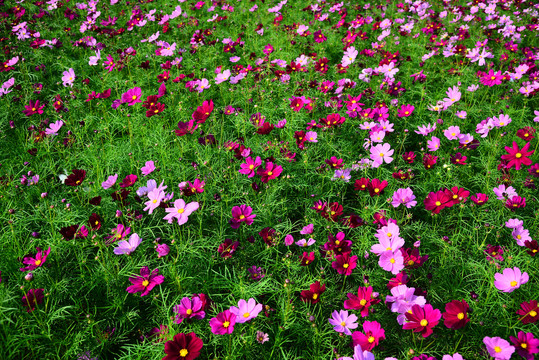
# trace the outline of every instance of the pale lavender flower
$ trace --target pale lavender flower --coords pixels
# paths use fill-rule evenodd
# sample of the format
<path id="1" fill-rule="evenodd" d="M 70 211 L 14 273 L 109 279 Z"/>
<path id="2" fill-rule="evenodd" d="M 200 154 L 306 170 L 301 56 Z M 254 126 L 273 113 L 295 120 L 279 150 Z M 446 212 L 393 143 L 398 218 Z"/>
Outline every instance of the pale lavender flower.
<path id="1" fill-rule="evenodd" d="M 475 84 L 473 84 L 471 85 L 467 88 L 468 93 L 469 92 L 474 92 L 479 89 L 479 85 Z"/>
<path id="2" fill-rule="evenodd" d="M 304 235 L 308 234 L 312 234 L 314 229 L 314 224 L 310 224 L 302 228 L 302 231 L 301 229 L 300 234 Z"/>
<path id="3" fill-rule="evenodd" d="M 431 138 L 432 139 L 427 141 L 427 147 L 429 151 L 433 152 L 438 150 L 440 146 L 440 139 L 434 136 Z"/>
<path id="4" fill-rule="evenodd" d="M 451 126 L 446 130 L 444 130 L 444 134 L 448 140 L 456 140 L 460 134 L 460 130 L 459 126 Z"/>
<path id="5" fill-rule="evenodd" d="M 507 187 L 503 184 L 502 184 L 497 187 L 493 188 L 493 191 L 495 195 L 496 195 L 498 200 L 502 200 L 503 201 L 507 199 L 511 199 L 514 196 L 518 196 L 517 192 L 515 190 L 512 186 Z"/>
<path id="6" fill-rule="evenodd" d="M 135 250 L 140 244 L 142 240 L 136 233 L 134 233 L 130 236 L 129 241 L 125 241 L 125 240 L 118 243 L 118 247 L 114 249 L 114 253 L 117 255 L 127 254 L 128 255 L 135 251 Z"/>
<path id="7" fill-rule="evenodd" d="M 169 221 L 167 222 L 172 223 L 173 219 L 176 219 L 179 225 L 185 224 L 188 220 L 188 216 L 199 208 L 199 202 L 192 202 L 187 205 L 183 199 L 177 199 L 174 203 L 174 207 L 170 208 L 166 208 L 165 210 L 168 214 L 162 219 Z"/>
<path id="8" fill-rule="evenodd" d="M 67 71 L 65 71 L 64 70 L 62 79 L 64 87 L 70 86 L 71 88 L 73 85 L 73 83 L 75 79 L 75 74 L 73 69 L 71 68 Z"/>
<path id="9" fill-rule="evenodd" d="M 435 123 L 432 127 L 430 123 L 428 125 L 424 125 L 418 126 L 418 130 L 415 131 L 415 133 L 425 136 L 427 136 L 427 135 L 435 130 L 436 130 L 436 125 Z"/>
<path id="10" fill-rule="evenodd" d="M 294 244 L 298 245 L 300 247 L 307 247 L 313 245 L 316 241 L 314 239 L 310 238 L 308 240 L 304 239 L 301 239 Z"/>
<path id="11" fill-rule="evenodd" d="M 258 304 L 254 298 L 250 298 L 248 301 L 240 299 L 238 303 L 238 307 L 231 306 L 230 312 L 236 316 L 236 323 L 244 323 L 256 318 L 263 308 L 262 304 Z"/>
<path id="12" fill-rule="evenodd" d="M 336 332 L 343 333 L 347 335 L 352 335 L 350 329 L 354 329 L 358 327 L 357 319 L 358 320 L 357 316 L 353 314 L 349 315 L 347 310 L 343 310 L 337 311 L 335 310 L 332 314 L 332 318 L 328 319 L 330 324 L 333 325 Z"/>
<path id="13" fill-rule="evenodd" d="M 156 250 L 158 254 L 158 258 L 164 257 L 165 256 L 169 254 L 170 250 L 169 246 L 166 244 L 159 244 L 156 246 Z"/>
<path id="14" fill-rule="evenodd" d="M 505 224 L 506 227 L 511 229 L 515 229 L 519 227 L 523 226 L 523 221 L 515 218 L 516 219 L 509 219 Z"/>
<path id="15" fill-rule="evenodd" d="M 467 115 L 467 112 L 465 111 L 457 111 L 455 115 L 461 119 L 466 119 Z"/>
<path id="16" fill-rule="evenodd" d="M 241 58 L 237 56 L 233 56 L 232 58 L 231 56 L 229 60 L 233 63 L 234 63 L 238 62 Z"/>
<path id="17" fill-rule="evenodd" d="M 256 335 L 256 339 L 258 343 L 262 344 L 265 342 L 269 341 L 269 336 L 268 334 L 261 331 L 257 331 Z"/>
<path id="18" fill-rule="evenodd" d="M 335 170 L 334 176 L 330 179 L 333 180 L 342 180 L 345 182 L 349 182 L 350 178 L 351 180 L 351 174 L 350 176 L 351 169 L 344 169 L 342 170 Z"/>
<path id="19" fill-rule="evenodd" d="M 149 201 L 145 202 L 146 207 L 142 210 L 150 212 L 148 214 L 152 214 L 155 209 L 158 208 L 165 196 L 164 192 L 158 188 L 154 188 L 153 190 L 148 193 L 148 197 Z"/>

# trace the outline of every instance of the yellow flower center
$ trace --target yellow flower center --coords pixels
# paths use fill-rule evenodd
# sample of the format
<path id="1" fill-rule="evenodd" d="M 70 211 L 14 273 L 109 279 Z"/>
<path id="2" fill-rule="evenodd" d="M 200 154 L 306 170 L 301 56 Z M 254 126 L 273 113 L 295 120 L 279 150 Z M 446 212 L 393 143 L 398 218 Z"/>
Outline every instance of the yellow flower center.
<path id="1" fill-rule="evenodd" d="M 405 111 L 405 115 L 408 115 L 410 113 L 407 111 Z"/>
<path id="2" fill-rule="evenodd" d="M 376 188 L 374 190 L 375 194 L 376 193 L 380 192 L 380 189 Z"/>
<path id="3" fill-rule="evenodd" d="M 245 216 L 244 215 L 240 215 L 239 219 L 240 217 L 240 221 L 241 220 L 245 218 Z"/>
<path id="4" fill-rule="evenodd" d="M 37 108 L 32 108 L 32 111 L 35 111 L 36 109 Z"/>
<path id="5" fill-rule="evenodd" d="M 42 262 L 41 260 L 36 260 L 35 262 L 35 266 L 40 266 Z"/>
<path id="6" fill-rule="evenodd" d="M 249 169 L 252 170 L 254 169 L 254 165 L 249 165 Z"/>
<path id="7" fill-rule="evenodd" d="M 382 157 L 384 156 L 384 153 L 380 153 L 379 156 Z"/>
<path id="8" fill-rule="evenodd" d="M 157 200 L 155 198 L 152 202 L 155 204 L 156 202 L 157 204 Z"/>
<path id="9" fill-rule="evenodd" d="M 441 202 L 440 201 L 436 201 L 435 204 L 436 206 L 440 206 L 441 204 Z"/>
<path id="10" fill-rule="evenodd" d="M 428 321 L 425 319 L 424 319 L 420 321 L 420 325 L 424 327 L 428 325 Z"/>
<path id="11" fill-rule="evenodd" d="M 230 326 L 230 322 L 229 321 L 225 321 L 223 324 L 224 329 L 225 328 L 228 328 Z"/>
<path id="12" fill-rule="evenodd" d="M 270 172 L 266 173 L 270 176 L 272 175 L 272 171 L 268 171 Z"/>
<path id="13" fill-rule="evenodd" d="M 149 281 L 148 280 L 144 280 L 142 283 L 143 286 L 146 287 L 149 285 Z"/>
<path id="14" fill-rule="evenodd" d="M 318 297 L 318 294 L 315 293 L 315 295 L 314 293 L 312 297 L 315 301 Z"/>
<path id="15" fill-rule="evenodd" d="M 341 326 L 345 326 L 346 323 L 344 321 L 340 323 Z"/>
<path id="16" fill-rule="evenodd" d="M 494 349 L 494 351 L 497 353 L 499 353 L 503 350 L 498 346 L 497 345 Z"/>
<path id="17" fill-rule="evenodd" d="M 514 287 L 517 286 L 518 282 L 517 284 L 517 281 L 511 281 L 510 285 L 512 286 L 510 287 Z"/>
<path id="18" fill-rule="evenodd" d="M 520 153 L 516 153 L 515 156 L 517 159 L 522 157 L 522 154 Z"/>
<path id="19" fill-rule="evenodd" d="M 363 300 L 360 300 L 360 304 L 361 306 L 365 306 L 367 302 L 365 299 L 361 299 Z"/>
<path id="20" fill-rule="evenodd" d="M 248 318 L 250 315 L 250 313 L 248 312 L 244 313 L 243 316 L 244 318 Z"/>
<path id="21" fill-rule="evenodd" d="M 394 264 L 395 263 L 395 259 L 393 258 L 391 258 L 390 261 L 390 263 Z"/>
<path id="22" fill-rule="evenodd" d="M 492 75 L 491 80 L 493 80 L 497 77 L 493 76 Z"/>
<path id="23" fill-rule="evenodd" d="M 185 210 L 182 208 L 180 209 L 179 210 L 178 208 L 177 213 L 181 214 L 184 213 Z"/>
<path id="24" fill-rule="evenodd" d="M 457 316 L 458 319 L 461 320 L 463 319 L 465 315 L 463 314 L 465 313 L 458 313 Z"/>
<path id="25" fill-rule="evenodd" d="M 134 100 L 138 97 L 135 95 L 133 95 L 132 98 Z"/>
<path id="26" fill-rule="evenodd" d="M 522 343 L 521 346 L 523 349 L 526 349 L 528 345 L 526 344 L 528 343 Z"/>
<path id="27" fill-rule="evenodd" d="M 346 269 L 349 267 L 349 264 L 345 263 L 344 265 L 343 263 L 343 268 Z"/>
<path id="28" fill-rule="evenodd" d="M 373 343 L 375 340 L 376 339 L 372 336 L 371 335 L 368 339 L 369 344 L 370 343 Z"/>
<path id="29" fill-rule="evenodd" d="M 187 315 L 191 315 L 193 311 L 191 310 L 193 309 L 187 309 L 186 312 Z"/>
<path id="30" fill-rule="evenodd" d="M 409 260 L 408 263 L 409 266 L 411 266 L 415 263 L 414 262 L 413 260 Z"/>
<path id="31" fill-rule="evenodd" d="M 537 312 L 533 310 L 529 312 L 529 314 L 532 318 L 533 317 L 537 316 Z"/>
<path id="32" fill-rule="evenodd" d="M 181 357 L 186 357 L 188 354 L 188 350 L 186 349 L 181 349 L 179 354 L 180 354 Z"/>

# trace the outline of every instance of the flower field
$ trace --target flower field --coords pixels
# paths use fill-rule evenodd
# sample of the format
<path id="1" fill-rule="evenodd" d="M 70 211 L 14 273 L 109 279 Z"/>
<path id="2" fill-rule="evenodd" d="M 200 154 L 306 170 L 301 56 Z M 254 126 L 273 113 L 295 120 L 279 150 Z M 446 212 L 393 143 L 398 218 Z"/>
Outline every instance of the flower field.
<path id="1" fill-rule="evenodd" d="M 455 360 L 539 358 L 539 209 L 536 183 L 539 176 L 538 128 L 539 116 L 539 4 L 532 0 L 413 1 L 237 0 L 88 0 L 0 0 L 0 109 L 0 360 L 204 359 Z"/>

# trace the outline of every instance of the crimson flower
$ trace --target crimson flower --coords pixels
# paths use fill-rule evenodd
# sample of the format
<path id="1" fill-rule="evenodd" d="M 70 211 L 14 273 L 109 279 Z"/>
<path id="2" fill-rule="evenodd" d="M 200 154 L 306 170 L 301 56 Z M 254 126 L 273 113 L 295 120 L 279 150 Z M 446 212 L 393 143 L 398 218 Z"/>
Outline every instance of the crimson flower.
<path id="1" fill-rule="evenodd" d="M 380 299 L 376 299 L 372 297 L 373 288 L 369 286 L 370 287 L 359 287 L 358 290 L 357 296 L 351 293 L 347 293 L 348 299 L 344 303 L 344 309 L 351 309 L 361 311 L 361 317 L 367 317 L 369 312 L 369 307 L 372 305 L 380 302 Z"/>
<path id="2" fill-rule="evenodd" d="M 352 334 L 353 346 L 360 345 L 363 350 L 369 351 L 379 344 L 380 340 L 385 340 L 385 331 L 377 321 L 364 321 L 363 326 L 364 333 L 356 331 Z"/>
<path id="3" fill-rule="evenodd" d="M 164 351 L 167 355 L 161 360 L 192 360 L 198 358 L 203 345 L 203 341 L 199 338 L 198 338 L 194 332 L 192 332 L 187 334 L 181 333 L 175 335 L 172 341 L 165 342 L 165 346 Z"/>
<path id="4" fill-rule="evenodd" d="M 376 179 L 372 179 L 372 180 L 367 186 L 370 196 L 373 197 L 376 195 L 378 196 L 382 194 L 385 188 L 388 184 L 387 180 L 381 181 L 379 179 L 375 178 Z"/>
<path id="5" fill-rule="evenodd" d="M 467 315 L 469 308 L 469 306 L 465 300 L 460 301 L 454 300 L 449 303 L 445 305 L 446 312 L 443 312 L 444 324 L 447 328 L 454 329 L 459 329 L 465 326 L 470 320 Z"/>
<path id="6" fill-rule="evenodd" d="M 44 105 L 40 105 L 40 101 L 38 100 L 34 101 L 30 100 L 29 105 L 25 105 L 25 110 L 22 112 L 28 117 L 34 114 L 42 114 L 43 112 Z"/>
<path id="7" fill-rule="evenodd" d="M 201 106 L 200 105 L 194 113 L 193 111 L 192 118 L 199 124 L 204 123 L 206 120 L 211 114 L 214 108 L 213 100 L 209 100 L 209 103 L 206 99 Z"/>
<path id="8" fill-rule="evenodd" d="M 348 253 L 340 255 L 337 255 L 334 262 L 332 262 L 332 267 L 340 274 L 347 276 L 351 275 L 353 269 L 355 269 L 357 265 L 357 256 L 350 256 Z"/>
<path id="9" fill-rule="evenodd" d="M 537 300 L 530 300 L 532 301 L 520 303 L 521 309 L 516 312 L 516 314 L 522 316 L 521 321 L 523 324 L 534 323 L 538 321 L 539 319 L 539 308 Z"/>
<path id="10" fill-rule="evenodd" d="M 452 199 L 443 191 L 439 191 L 435 193 L 434 192 L 430 192 L 427 197 L 424 201 L 425 207 L 426 210 L 430 210 L 434 214 L 438 214 L 443 208 L 448 207 L 452 205 Z"/>
<path id="11" fill-rule="evenodd" d="M 261 178 L 262 183 L 266 183 L 270 180 L 277 178 L 281 173 L 283 169 L 282 167 L 273 163 L 268 161 L 265 166 L 267 166 L 263 169 L 264 168 L 258 168 L 257 173 Z"/>
<path id="12" fill-rule="evenodd" d="M 513 141 L 512 148 L 507 146 L 506 145 L 505 150 L 509 153 L 501 156 L 502 160 L 508 160 L 507 168 L 512 168 L 514 165 L 516 170 L 520 170 L 522 164 L 528 166 L 532 164 L 532 162 L 529 156 L 534 153 L 535 150 L 528 151 L 530 144 L 528 141 L 525 146 L 521 149 L 519 148 L 517 143 Z"/>
<path id="13" fill-rule="evenodd" d="M 412 313 L 405 312 L 405 316 L 409 322 L 408 322 L 403 325 L 403 329 L 411 329 L 415 332 L 420 332 L 424 338 L 428 337 L 434 331 L 431 329 L 437 325 L 441 317 L 441 312 L 437 309 L 433 309 L 432 305 L 426 303 L 423 308 L 416 304 L 412 305 Z"/>
<path id="14" fill-rule="evenodd" d="M 218 252 L 222 258 L 230 258 L 232 255 L 236 250 L 239 245 L 239 241 L 233 241 L 227 237 L 224 242 L 218 246 Z"/>
<path id="15" fill-rule="evenodd" d="M 319 281 L 316 281 L 316 282 L 310 285 L 310 289 L 302 291 L 300 297 L 301 295 L 301 300 L 308 303 L 315 304 L 320 301 L 320 295 L 324 293 L 326 289 L 326 288 L 325 284 L 321 285 Z"/>

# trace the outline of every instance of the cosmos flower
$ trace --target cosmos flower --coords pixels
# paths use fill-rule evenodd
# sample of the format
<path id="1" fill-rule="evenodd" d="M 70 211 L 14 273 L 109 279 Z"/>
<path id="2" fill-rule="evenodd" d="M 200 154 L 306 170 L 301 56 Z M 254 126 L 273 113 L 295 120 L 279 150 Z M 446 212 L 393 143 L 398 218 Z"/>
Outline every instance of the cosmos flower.
<path id="1" fill-rule="evenodd" d="M 217 316 L 209 320 L 209 325 L 210 323 L 212 333 L 219 335 L 230 334 L 234 331 L 234 324 L 235 326 L 237 316 L 229 310 L 225 310 L 217 315 Z"/>
<path id="2" fill-rule="evenodd" d="M 183 199 L 178 199 L 173 203 L 174 207 L 170 208 L 166 208 L 165 210 L 168 214 L 162 219 L 169 221 L 167 222 L 172 223 L 173 219 L 176 219 L 179 225 L 185 224 L 188 220 L 188 216 L 190 215 L 199 208 L 199 202 L 191 202 L 187 205 Z"/>
<path id="3" fill-rule="evenodd" d="M 122 241 L 118 243 L 118 247 L 114 248 L 114 253 L 117 255 L 121 255 L 125 254 L 130 255 L 140 244 L 142 240 L 137 233 L 133 233 L 130 237 L 128 241 Z"/>
<path id="4" fill-rule="evenodd" d="M 19 271 L 30 271 L 34 270 L 39 267 L 43 266 L 43 265 L 46 261 L 47 258 L 50 253 L 51 249 L 50 246 L 46 251 L 42 251 L 39 247 L 36 247 L 37 253 L 32 257 L 28 256 L 23 258 L 22 263 L 28 266 L 19 269 L 21 270 Z"/>
<path id="5" fill-rule="evenodd" d="M 499 337 L 488 337 L 484 337 L 483 342 L 486 346 L 488 352 L 494 359 L 499 360 L 509 360 L 515 351 L 515 347 L 511 346 L 509 342 Z"/>
<path id="6" fill-rule="evenodd" d="M 140 269 L 140 276 L 129 278 L 129 280 L 133 285 L 130 286 L 125 290 L 129 293 L 134 293 L 141 292 L 141 297 L 146 295 L 156 286 L 164 282 L 164 275 L 158 275 L 159 269 L 155 269 L 150 273 L 149 269 L 146 265 Z"/>
<path id="7" fill-rule="evenodd" d="M 203 346 L 203 341 L 199 338 L 198 338 L 194 332 L 192 332 L 187 334 L 181 333 L 176 334 L 172 340 L 165 343 L 164 351 L 167 355 L 161 360 L 193 360 L 199 357 L 201 350 Z"/>
<path id="8" fill-rule="evenodd" d="M 528 157 L 533 154 L 535 150 L 528 151 L 531 142 L 527 142 L 525 146 L 521 149 L 519 148 L 517 143 L 513 141 L 512 147 L 505 146 L 505 150 L 509 153 L 501 156 L 501 159 L 509 161 L 507 165 L 508 168 L 512 168 L 514 166 L 516 170 L 520 170 L 522 164 L 528 166 L 532 164 L 532 160 Z"/>
<path id="9" fill-rule="evenodd" d="M 403 325 L 403 329 L 411 329 L 415 332 L 420 332 L 425 338 L 432 334 L 433 330 L 432 330 L 438 323 L 441 317 L 441 313 L 438 309 L 434 309 L 430 304 L 425 304 L 423 308 L 418 305 L 412 305 L 412 313 L 405 313 L 408 322 Z"/>
<path id="10" fill-rule="evenodd" d="M 527 283 L 529 279 L 528 273 L 524 272 L 523 274 L 517 266 L 513 268 L 507 268 L 503 270 L 503 273 L 495 273 L 495 279 L 494 284 L 497 289 L 503 292 L 512 292 L 517 289 L 522 285 Z"/>
<path id="11" fill-rule="evenodd" d="M 244 323 L 249 321 L 257 317 L 263 307 L 262 304 L 258 304 L 254 298 L 250 298 L 248 301 L 241 299 L 238 303 L 238 307 L 231 306 L 230 311 L 236 315 L 236 323 Z"/>

